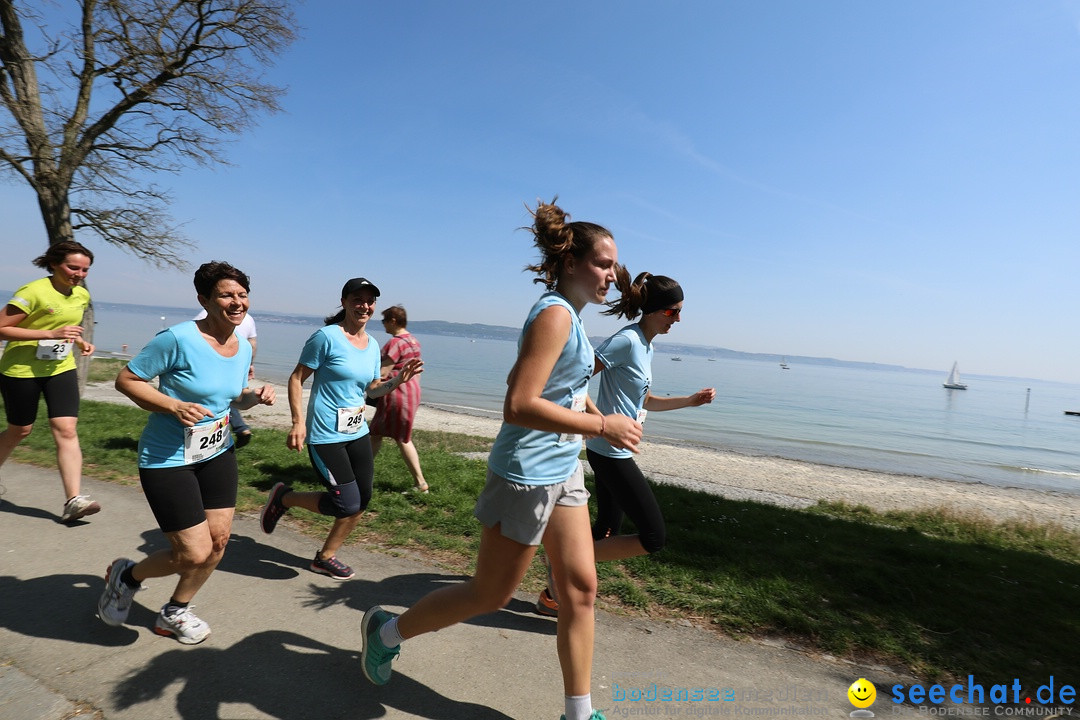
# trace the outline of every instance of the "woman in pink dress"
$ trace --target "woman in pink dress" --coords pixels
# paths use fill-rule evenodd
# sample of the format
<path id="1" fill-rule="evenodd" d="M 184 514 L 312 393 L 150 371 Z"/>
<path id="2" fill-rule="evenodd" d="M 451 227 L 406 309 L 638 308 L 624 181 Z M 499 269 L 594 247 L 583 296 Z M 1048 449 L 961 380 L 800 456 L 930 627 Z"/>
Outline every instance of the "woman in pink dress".
<path id="1" fill-rule="evenodd" d="M 371 443 L 373 456 L 379 452 L 383 437 L 391 438 L 396 442 L 402 457 L 414 480 L 415 488 L 418 492 L 427 493 L 429 488 L 421 469 L 418 454 L 411 438 L 415 415 L 420 402 L 421 392 L 419 374 L 379 399 L 376 412 L 370 424 Z M 393 337 L 383 346 L 381 364 L 383 381 L 390 380 L 397 376 L 405 363 L 412 359 L 421 359 L 421 349 L 417 340 L 406 330 L 407 318 L 405 309 L 399 304 L 382 311 L 384 330 Z"/>

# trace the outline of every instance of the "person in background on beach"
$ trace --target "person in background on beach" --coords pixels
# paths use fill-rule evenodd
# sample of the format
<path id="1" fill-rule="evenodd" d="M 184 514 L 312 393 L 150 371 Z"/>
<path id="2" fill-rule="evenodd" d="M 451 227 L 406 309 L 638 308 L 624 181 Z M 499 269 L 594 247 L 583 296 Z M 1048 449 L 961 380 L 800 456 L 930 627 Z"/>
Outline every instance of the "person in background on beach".
<path id="1" fill-rule="evenodd" d="M 347 281 L 341 291 L 341 311 L 325 319 L 325 325 L 310 336 L 288 381 L 288 396 L 293 425 L 286 439 L 287 448 L 303 451 L 306 441 L 312 467 L 326 488 L 324 492 L 296 492 L 279 482 L 272 488 L 261 515 L 261 527 L 265 533 L 272 533 L 279 519 L 289 508 L 300 507 L 335 519 L 321 550 L 317 551 L 310 565 L 311 570 L 344 581 L 354 575 L 352 568 L 339 560 L 336 554 L 367 508 L 372 496 L 374 461 L 368 428 L 363 413 L 367 398 L 383 397 L 421 372 L 423 363 L 417 358 L 406 361 L 397 377 L 381 380 L 379 344 L 365 331 L 381 291 L 363 277 Z M 303 383 L 314 374 L 305 423 L 302 396 Z"/>
<path id="2" fill-rule="evenodd" d="M 631 283 L 626 269 L 620 266 L 617 282 L 621 297 L 603 313 L 632 320 L 640 314 L 642 319 L 623 328 L 603 342 L 596 350 L 594 373 L 600 373 L 600 385 L 596 405 L 601 413 L 617 413 L 644 423 L 647 411 L 666 411 L 710 404 L 715 397 L 715 388 L 705 388 L 690 396 L 658 397 L 651 393 L 653 348 L 652 341 L 657 335 L 667 334 L 681 318 L 683 291 L 677 282 L 668 277 L 642 273 Z M 592 531 L 596 561 L 622 559 L 659 551 L 665 545 L 666 529 L 660 507 L 647 481 L 628 450 L 614 446 L 600 436 L 586 440 L 586 455 L 594 473 L 598 512 Z M 549 578 L 549 585 L 541 593 L 536 605 L 537 613 L 557 617 L 559 610 L 557 587 Z M 639 532 L 634 535 L 618 535 L 624 513 L 629 516 Z"/>
<path id="3" fill-rule="evenodd" d="M 527 267 L 547 289 L 528 314 L 519 342 L 519 355 L 508 377 L 502 425 L 489 457 L 487 481 L 473 512 L 483 525 L 475 575 L 468 581 L 431 592 L 398 617 L 376 605 L 366 612 L 362 621 L 362 670 L 377 686 L 387 683 L 402 641 L 441 629 L 481 614 L 498 611 L 510 601 L 541 543 L 551 558 L 552 573 L 564 603 L 558 622 L 557 645 L 564 687 L 565 720 L 601 720 L 604 714 L 592 708 L 590 691 L 593 649 L 596 572 L 583 472 L 579 456 L 584 435 L 603 437 L 614 446 L 634 451 L 641 436 L 640 424 L 623 415 L 600 416 L 587 398 L 588 383 L 593 371 L 593 350 L 580 319 L 580 311 L 589 303 L 602 303 L 616 277 L 617 249 L 610 231 L 590 222 L 569 222 L 569 216 L 555 204 L 538 203 L 531 232 L 542 257 L 539 264 Z"/>
<path id="4" fill-rule="evenodd" d="M 235 436 L 234 444 L 237 449 L 243 448 L 250 442 L 252 435 L 250 428 L 244 420 L 240 411 L 235 407 L 231 407 L 229 419 L 230 425 Z M 240 326 L 236 329 L 236 333 L 241 339 L 245 339 L 250 343 L 252 350 L 252 363 L 248 373 L 249 382 L 254 380 L 254 368 L 253 364 L 257 349 L 257 336 L 256 323 L 251 315 L 247 314 Z M 193 318 L 197 321 L 206 317 L 206 311 L 202 310 Z"/>
<path id="5" fill-rule="evenodd" d="M 171 545 L 136 562 L 124 557 L 115 559 L 106 571 L 106 586 L 98 602 L 99 617 L 108 625 L 117 626 L 126 621 L 134 594 L 146 579 L 180 575 L 171 597 L 158 614 L 153 631 L 188 645 L 202 642 L 210 633 L 210 626 L 193 613 L 192 600 L 223 557 L 230 534 L 237 496 L 238 470 L 228 419 L 230 402 L 244 409 L 259 404 L 273 405 L 276 391 L 268 384 L 254 391 L 247 387 L 252 350 L 250 344 L 240 339 L 235 332 L 248 313 L 250 282 L 244 273 L 223 261 L 201 264 L 193 278 L 199 304 L 208 312 L 203 320 L 182 322 L 158 333 L 118 375 L 115 388 L 150 413 L 139 442 L 139 475 L 144 494 L 159 525 Z M 149 382 L 158 377 L 157 389 Z"/>
<path id="6" fill-rule="evenodd" d="M 421 398 L 420 377 L 415 376 L 378 400 L 375 414 L 370 425 L 371 443 L 373 456 L 377 456 L 384 436 L 395 440 L 401 455 L 414 481 L 415 490 L 425 494 L 430 490 L 421 470 L 419 456 L 411 438 L 414 420 Z M 392 379 L 399 374 L 407 361 L 421 358 L 420 343 L 406 330 L 407 316 L 404 306 L 396 305 L 382 311 L 383 328 L 392 337 L 382 349 L 381 370 L 383 379 Z"/>
<path id="7" fill-rule="evenodd" d="M 77 346 L 84 357 L 93 354 L 94 346 L 83 339 L 82 318 L 91 298 L 83 283 L 93 261 L 92 252 L 75 241 L 62 241 L 51 245 L 45 253 L 33 260 L 33 264 L 51 274 L 20 287 L 0 312 L 0 339 L 7 342 L 0 360 L 0 389 L 4 402 L 8 426 L 0 436 L 0 467 L 33 429 L 41 396 L 45 398 L 50 427 L 57 449 L 57 459 L 65 500 L 60 520 L 69 523 L 100 511 L 100 504 L 81 494 L 82 454 L 77 429 L 80 398 L 73 346 Z"/>

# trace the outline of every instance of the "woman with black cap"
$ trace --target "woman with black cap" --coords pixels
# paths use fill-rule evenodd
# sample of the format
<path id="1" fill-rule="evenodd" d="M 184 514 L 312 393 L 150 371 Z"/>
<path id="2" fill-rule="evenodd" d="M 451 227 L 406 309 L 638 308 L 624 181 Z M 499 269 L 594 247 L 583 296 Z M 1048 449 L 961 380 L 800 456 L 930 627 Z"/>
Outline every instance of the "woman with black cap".
<path id="1" fill-rule="evenodd" d="M 422 360 L 408 361 L 397 376 L 384 382 L 380 378 L 380 351 L 378 342 L 365 331 L 374 311 L 380 290 L 366 278 L 353 278 L 342 287 L 341 311 L 325 319 L 325 325 L 310 336 L 288 381 L 288 395 L 293 425 L 287 437 L 287 447 L 300 452 L 307 441 L 310 462 L 327 490 L 323 492 L 295 492 L 278 482 L 271 491 L 261 516 L 263 532 L 272 533 L 280 517 L 291 507 L 299 507 L 336 518 L 323 546 L 315 555 L 310 567 L 314 571 L 342 581 L 355 575 L 349 566 L 337 559 L 336 553 L 354 528 L 371 500 L 374 466 L 368 427 L 363 414 L 367 398 L 380 398 L 422 371 Z M 314 374 L 305 423 L 302 401 L 302 384 Z"/>
<path id="2" fill-rule="evenodd" d="M 715 396 L 715 388 L 705 388 L 692 395 L 679 397 L 657 397 L 651 393 L 653 347 L 651 343 L 657 334 L 667 334 L 680 317 L 683 301 L 683 291 L 677 282 L 668 277 L 641 273 L 631 284 L 626 269 L 620 266 L 616 283 L 621 295 L 604 313 L 632 320 L 640 314 L 642 319 L 623 328 L 603 342 L 595 351 L 594 374 L 602 372 L 596 406 L 602 414 L 617 413 L 634 419 L 643 424 L 647 411 L 665 411 L 711 403 Z M 629 450 L 614 447 L 601 436 L 586 440 L 586 455 L 594 473 L 598 513 L 592 528 L 596 561 L 622 559 L 659 551 L 665 543 L 665 524 L 656 498 Z M 557 617 L 558 600 L 549 577 L 549 587 L 541 592 L 536 604 L 537 613 Z M 618 535 L 624 513 L 630 517 L 638 531 L 636 535 Z"/>

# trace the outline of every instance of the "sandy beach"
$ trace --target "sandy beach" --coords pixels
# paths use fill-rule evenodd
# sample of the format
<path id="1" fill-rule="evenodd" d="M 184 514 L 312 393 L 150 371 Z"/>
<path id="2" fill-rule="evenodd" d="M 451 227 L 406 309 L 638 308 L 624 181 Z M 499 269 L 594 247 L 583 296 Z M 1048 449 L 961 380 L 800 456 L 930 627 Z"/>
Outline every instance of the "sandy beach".
<path id="1" fill-rule="evenodd" d="M 751 500 L 794 508 L 810 506 L 819 500 L 842 501 L 882 510 L 945 507 L 977 512 L 993 518 L 1014 518 L 1056 523 L 1080 531 L 1080 496 L 834 467 L 778 458 L 758 457 L 701 447 L 644 441 L 637 461 L 644 473 L 658 482 L 674 484 L 738 500 Z M 494 438 L 501 423 L 496 419 L 421 405 L 414 427 Z M 286 388 L 276 384 L 278 402 L 273 406 L 259 406 L 243 413 L 253 427 L 288 429 L 290 422 Z M 108 383 L 87 386 L 85 399 L 112 402 L 129 402 Z M 438 478 L 428 478 L 434 485 Z"/>

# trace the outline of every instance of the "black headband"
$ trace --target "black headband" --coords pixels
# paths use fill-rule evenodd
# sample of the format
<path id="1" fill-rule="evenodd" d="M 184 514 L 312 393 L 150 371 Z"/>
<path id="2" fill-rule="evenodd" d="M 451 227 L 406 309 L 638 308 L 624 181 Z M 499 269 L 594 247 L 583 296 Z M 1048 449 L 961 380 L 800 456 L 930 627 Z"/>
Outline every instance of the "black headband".
<path id="1" fill-rule="evenodd" d="M 683 301 L 684 297 L 681 286 L 677 284 L 672 287 L 661 289 L 649 289 L 646 301 L 642 308 L 642 313 L 646 315 L 671 306 Z"/>

